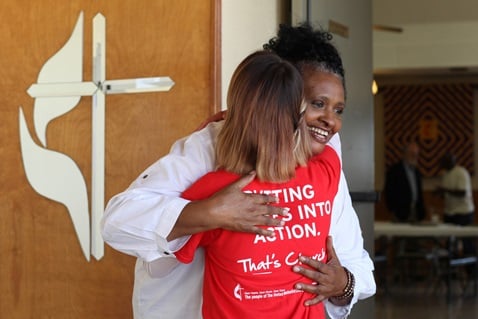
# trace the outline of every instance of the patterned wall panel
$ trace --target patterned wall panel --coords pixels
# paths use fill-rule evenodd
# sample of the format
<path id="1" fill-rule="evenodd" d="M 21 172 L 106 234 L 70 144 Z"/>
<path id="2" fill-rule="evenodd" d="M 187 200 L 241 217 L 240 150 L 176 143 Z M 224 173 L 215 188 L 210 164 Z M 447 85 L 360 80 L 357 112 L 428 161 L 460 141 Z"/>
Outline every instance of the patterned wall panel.
<path id="1" fill-rule="evenodd" d="M 456 155 L 459 163 L 468 169 L 470 173 L 474 175 L 473 132 L 474 127 L 473 104 L 473 90 L 471 84 L 456 84 L 393 85 L 381 87 L 381 94 L 383 94 L 384 108 L 385 154 L 386 167 L 401 159 L 402 149 L 407 142 L 416 141 L 420 147 L 420 153 L 419 166 L 424 176 L 429 177 L 435 176 L 440 172 L 439 162 L 441 157 L 447 152 L 451 152 Z"/>

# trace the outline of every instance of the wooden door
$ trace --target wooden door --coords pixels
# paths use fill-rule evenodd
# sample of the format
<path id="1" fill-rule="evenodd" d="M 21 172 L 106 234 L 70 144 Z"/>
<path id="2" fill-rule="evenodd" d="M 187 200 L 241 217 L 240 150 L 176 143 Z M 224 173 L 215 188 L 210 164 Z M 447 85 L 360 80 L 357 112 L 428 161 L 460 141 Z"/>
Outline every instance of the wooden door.
<path id="1" fill-rule="evenodd" d="M 0 154 L 1 162 L 0 219 L 0 318 L 76 318 L 80 319 L 132 318 L 131 301 L 135 258 L 117 252 L 105 245 L 104 258 L 87 260 L 83 253 L 66 207 L 38 193 L 28 182 L 23 163 L 19 137 L 20 109 L 23 113 L 27 127 L 36 144 L 42 145 L 34 130 L 34 100 L 26 91 L 36 81 L 43 66 L 68 40 L 81 12 L 83 13 L 83 81 L 92 81 L 92 20 L 99 12 L 106 18 L 106 79 L 128 79 L 144 77 L 169 76 L 176 83 L 170 92 L 106 95 L 105 142 L 105 200 L 124 189 L 145 168 L 168 151 L 173 141 L 193 131 L 200 122 L 219 109 L 218 62 L 219 30 L 219 1 L 115 0 L 64 0 L 6 0 L 0 2 L 0 88 L 1 135 Z M 85 180 L 91 201 L 91 179 L 92 97 L 84 96 L 72 110 L 48 123 L 46 134 L 47 145 L 42 147 L 68 156 L 76 163 Z"/>

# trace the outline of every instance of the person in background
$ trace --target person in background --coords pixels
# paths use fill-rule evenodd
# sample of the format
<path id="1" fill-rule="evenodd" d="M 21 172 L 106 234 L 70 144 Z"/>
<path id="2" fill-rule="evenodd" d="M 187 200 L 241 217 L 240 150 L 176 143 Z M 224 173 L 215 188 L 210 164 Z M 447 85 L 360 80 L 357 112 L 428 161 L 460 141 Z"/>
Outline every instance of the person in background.
<path id="1" fill-rule="evenodd" d="M 423 197 L 422 180 L 422 176 L 417 167 L 419 152 L 419 146 L 413 142 L 408 144 L 404 147 L 401 160 L 390 167 L 386 173 L 384 193 L 387 209 L 393 214 L 393 220 L 401 222 L 415 222 L 423 220 L 426 216 L 426 212 Z"/>
<path id="2" fill-rule="evenodd" d="M 172 264 L 177 264 L 174 254 L 189 238 L 191 234 L 218 228 L 234 231 L 248 232 L 268 237 L 275 235 L 273 227 L 282 226 L 283 220 L 271 216 L 287 216 L 284 210 L 276 206 L 267 204 L 277 201 L 275 196 L 260 194 L 245 194 L 241 190 L 254 179 L 255 174 L 249 174 L 204 200 L 190 201 L 180 198 L 181 193 L 203 175 L 216 169 L 214 146 L 221 123 L 215 122 L 174 144 L 170 153 L 149 167 L 123 192 L 110 199 L 102 221 L 102 232 L 105 242 L 119 251 L 138 257 L 135 270 L 135 283 L 133 295 L 133 308 L 135 319 L 152 318 L 199 318 L 201 314 L 202 291 L 203 255 L 198 251 L 192 264 L 179 265 L 169 272 L 165 271 L 163 259 L 170 260 Z M 355 303 L 374 294 L 376 289 L 373 273 L 373 263 L 363 245 L 363 239 L 358 218 L 353 208 L 345 176 L 341 170 L 337 194 L 334 199 L 329 235 L 334 239 L 327 241 L 327 262 L 321 262 L 307 256 L 300 256 L 300 264 L 295 265 L 292 270 L 304 276 L 304 280 L 297 282 L 294 288 L 310 293 L 312 297 L 304 302 L 311 307 L 323 302 L 331 319 L 346 318 Z M 304 82 L 304 95 L 307 106 L 306 114 L 312 112 L 315 119 L 309 123 L 307 128 L 315 148 L 330 145 L 341 157 L 340 140 L 338 134 L 331 135 L 330 125 L 335 121 L 341 121 L 340 113 L 345 103 L 345 89 L 344 72 L 341 57 L 331 42 L 332 36 L 327 32 L 313 29 L 311 25 L 303 24 L 295 27 L 281 24 L 278 34 L 265 45 L 265 49 L 273 52 L 291 63 L 299 70 Z M 348 269 L 355 279 L 352 298 L 344 304 L 334 304 L 330 299 L 346 279 L 343 267 Z M 330 76 L 334 77 L 340 81 L 330 81 Z"/>
<path id="3" fill-rule="evenodd" d="M 474 216 L 474 205 L 470 173 L 464 167 L 457 164 L 456 156 L 451 153 L 446 153 L 441 160 L 441 166 L 445 171 L 442 180 L 441 185 L 436 189 L 436 193 L 444 198 L 444 213 L 443 222 L 464 226 L 473 224 Z M 476 255 L 473 239 L 463 239 L 463 253 L 466 255 Z"/>

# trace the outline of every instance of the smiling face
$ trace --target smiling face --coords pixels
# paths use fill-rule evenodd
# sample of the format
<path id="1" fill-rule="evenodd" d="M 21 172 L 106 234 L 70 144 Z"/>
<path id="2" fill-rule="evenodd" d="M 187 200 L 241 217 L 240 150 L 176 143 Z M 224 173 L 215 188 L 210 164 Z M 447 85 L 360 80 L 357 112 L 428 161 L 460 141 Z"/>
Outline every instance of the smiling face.
<path id="1" fill-rule="evenodd" d="M 305 120 L 309 132 L 311 136 L 312 150 L 313 154 L 317 154 L 323 151 L 327 143 L 332 137 L 336 133 L 341 130 L 342 122 L 342 114 L 345 108 L 345 93 L 343 83 L 338 75 L 328 72 L 320 70 L 307 68 L 303 71 L 304 87 L 304 94 L 307 107 L 305 114 Z"/>

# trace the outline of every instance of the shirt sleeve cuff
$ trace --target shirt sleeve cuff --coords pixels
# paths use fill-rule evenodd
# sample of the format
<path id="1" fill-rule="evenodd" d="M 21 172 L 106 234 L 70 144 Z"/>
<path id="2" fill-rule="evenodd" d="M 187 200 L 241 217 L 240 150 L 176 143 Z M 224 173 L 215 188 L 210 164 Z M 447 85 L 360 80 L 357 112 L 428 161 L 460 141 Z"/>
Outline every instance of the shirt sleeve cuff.
<path id="1" fill-rule="evenodd" d="M 328 300 L 325 301 L 325 307 L 327 311 L 327 313 L 331 319 L 342 319 L 347 318 L 351 311 L 353 303 L 355 303 L 356 302 L 355 295 L 352 299 L 351 303 L 345 306 L 339 306 L 335 305 Z"/>
<path id="2" fill-rule="evenodd" d="M 181 198 L 177 198 L 177 199 L 170 203 L 167 209 L 163 213 L 163 218 L 161 218 L 156 230 L 157 237 L 156 238 L 158 248 L 162 256 L 169 256 L 179 249 L 183 246 L 190 236 L 181 237 L 174 240 L 168 242 L 167 238 L 171 232 L 184 207 L 189 203 L 189 201 Z"/>

